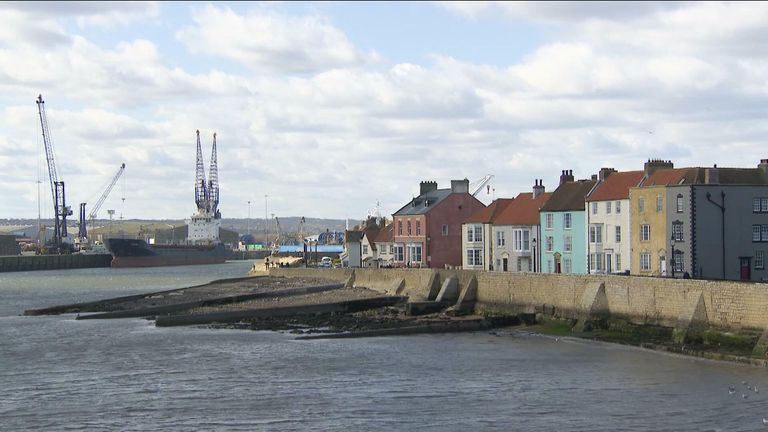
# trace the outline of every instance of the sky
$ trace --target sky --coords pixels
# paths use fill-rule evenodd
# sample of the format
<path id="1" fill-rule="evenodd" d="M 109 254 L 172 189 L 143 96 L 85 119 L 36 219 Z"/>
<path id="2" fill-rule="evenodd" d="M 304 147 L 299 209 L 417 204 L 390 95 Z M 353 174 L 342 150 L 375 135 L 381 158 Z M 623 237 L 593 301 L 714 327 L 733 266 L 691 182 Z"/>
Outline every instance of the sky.
<path id="1" fill-rule="evenodd" d="M 390 215 L 418 194 L 420 181 L 433 180 L 443 189 L 455 178 L 476 181 L 493 174 L 491 197 L 483 192 L 477 196 L 484 201 L 530 191 L 536 179 L 542 179 L 548 191 L 555 190 L 561 170 L 572 170 L 575 178 L 588 178 L 602 167 L 638 171 L 648 159 L 669 159 L 679 166 L 754 167 L 768 155 L 768 43 L 768 3 L 673 2 L 360 2 L 189 3 L 177 2 L 1 2 L 0 7 L 0 218 L 36 218 L 39 205 L 44 217 L 52 215 L 52 202 L 36 99 L 43 94 L 59 174 L 76 217 L 79 202 L 95 203 L 123 162 L 127 168 L 97 216 L 106 219 L 106 208 L 127 219 L 182 219 L 194 213 L 195 131 L 201 131 L 204 160 L 208 166 L 213 132 L 217 133 L 221 213 L 224 218 L 291 216 L 362 219 L 376 209 Z"/>

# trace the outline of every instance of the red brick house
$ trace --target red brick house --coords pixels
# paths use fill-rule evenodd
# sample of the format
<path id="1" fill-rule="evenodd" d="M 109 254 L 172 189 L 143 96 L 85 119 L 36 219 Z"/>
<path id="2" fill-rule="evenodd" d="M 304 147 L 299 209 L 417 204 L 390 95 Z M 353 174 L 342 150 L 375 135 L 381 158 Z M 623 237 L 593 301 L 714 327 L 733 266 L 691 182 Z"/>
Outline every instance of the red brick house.
<path id="1" fill-rule="evenodd" d="M 403 266 L 441 268 L 462 265 L 462 239 L 461 224 L 466 218 L 485 207 L 483 203 L 469 193 L 469 180 L 451 180 L 451 188 L 438 189 L 435 181 L 424 181 L 420 183 L 420 195 L 414 198 L 393 215 L 394 239 L 394 252 L 393 261 L 396 266 Z"/>

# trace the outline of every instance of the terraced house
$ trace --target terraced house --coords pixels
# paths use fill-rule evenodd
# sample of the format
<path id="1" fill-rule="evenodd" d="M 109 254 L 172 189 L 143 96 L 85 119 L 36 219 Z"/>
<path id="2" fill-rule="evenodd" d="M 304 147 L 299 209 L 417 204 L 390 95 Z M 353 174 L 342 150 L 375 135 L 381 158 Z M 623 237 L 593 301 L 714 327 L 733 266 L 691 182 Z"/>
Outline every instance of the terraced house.
<path id="1" fill-rule="evenodd" d="M 629 191 L 631 187 L 637 186 L 643 177 L 644 171 L 637 171 L 617 172 L 611 168 L 602 168 L 598 176 L 598 182 L 586 199 L 586 203 L 588 259 L 589 264 L 588 273 L 622 273 L 630 271 L 631 237 Z"/>
<path id="2" fill-rule="evenodd" d="M 585 199 L 597 182 L 597 178 L 590 180 L 581 180 L 575 181 L 571 170 L 561 172 L 559 187 L 552 194 L 540 210 L 541 242 L 538 246 L 542 272 L 549 273 L 574 273 L 585 274 L 587 269 L 587 261 Z"/>
<path id="3" fill-rule="evenodd" d="M 451 188 L 438 189 L 435 181 L 424 181 L 420 183 L 420 194 L 393 214 L 394 233 L 393 238 L 393 261 L 395 266 L 428 267 L 437 268 L 462 266 L 462 239 L 461 224 L 470 216 L 486 206 L 469 193 L 469 180 L 451 180 Z"/>
<path id="4" fill-rule="evenodd" d="M 768 247 L 768 159 L 762 159 L 756 168 L 693 167 L 675 169 L 670 161 L 649 161 L 646 165 L 646 175 L 638 187 L 630 189 L 630 205 L 632 209 L 632 227 L 639 229 L 636 236 L 633 232 L 632 273 L 642 275 L 742 280 L 768 280 L 765 265 L 765 253 Z"/>

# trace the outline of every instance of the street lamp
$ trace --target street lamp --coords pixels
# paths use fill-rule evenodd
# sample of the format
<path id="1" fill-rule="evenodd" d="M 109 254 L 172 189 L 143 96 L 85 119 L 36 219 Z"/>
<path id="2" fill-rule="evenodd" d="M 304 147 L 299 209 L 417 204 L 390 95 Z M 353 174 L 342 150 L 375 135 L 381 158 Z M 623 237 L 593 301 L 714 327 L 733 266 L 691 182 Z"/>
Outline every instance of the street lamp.
<path id="1" fill-rule="evenodd" d="M 533 271 L 535 274 L 536 270 L 536 251 L 537 239 L 535 238 L 533 238 L 531 242 L 532 243 L 533 251 Z"/>
<path id="2" fill-rule="evenodd" d="M 670 267 L 671 265 L 671 275 L 673 279 L 675 276 L 675 241 L 675 236 L 673 232 L 670 239 L 671 251 Z"/>

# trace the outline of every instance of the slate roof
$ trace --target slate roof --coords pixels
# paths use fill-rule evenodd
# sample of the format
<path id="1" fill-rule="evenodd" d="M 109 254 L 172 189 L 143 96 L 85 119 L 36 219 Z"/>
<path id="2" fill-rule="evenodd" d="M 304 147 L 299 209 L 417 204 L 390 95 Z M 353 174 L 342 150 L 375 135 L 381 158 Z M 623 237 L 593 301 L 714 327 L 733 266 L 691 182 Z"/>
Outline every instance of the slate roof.
<path id="1" fill-rule="evenodd" d="M 665 185 L 701 185 L 706 184 L 706 170 L 711 169 L 717 171 L 716 178 L 712 184 L 729 185 L 768 185 L 768 174 L 757 168 L 714 168 L 693 167 L 689 168 L 662 169 L 655 172 L 641 183 L 642 187 Z"/>
<path id="2" fill-rule="evenodd" d="M 438 189 L 427 192 L 413 199 L 394 214 L 394 216 L 409 215 L 418 215 L 425 214 L 437 204 L 446 198 L 452 193 L 452 189 L 448 188 L 443 189 Z M 428 206 L 424 204 L 428 202 Z"/>
<path id="3" fill-rule="evenodd" d="M 547 202 L 542 206 L 541 211 L 551 212 L 558 211 L 584 211 L 585 203 L 585 197 L 596 184 L 596 180 L 580 180 L 561 184 L 552 194 Z"/>
<path id="4" fill-rule="evenodd" d="M 671 169 L 660 169 L 654 172 L 648 177 L 643 180 L 640 186 L 642 187 L 657 186 L 690 184 L 703 183 L 704 178 L 703 173 L 699 173 L 699 168 L 675 168 Z"/>
<path id="5" fill-rule="evenodd" d="M 638 186 L 644 175 L 644 171 L 640 170 L 636 171 L 614 172 L 597 185 L 587 198 L 586 201 L 601 201 L 629 199 L 629 188 Z"/>
<path id="6" fill-rule="evenodd" d="M 539 209 L 546 204 L 552 195 L 551 192 L 542 193 L 534 199 L 531 192 L 521 193 L 498 215 L 493 224 L 500 225 L 539 225 Z"/>
<path id="7" fill-rule="evenodd" d="M 494 223 L 497 216 L 515 200 L 513 199 L 507 199 L 501 198 L 496 200 L 495 200 L 488 206 L 478 211 L 467 218 L 463 223 L 478 223 L 489 224 Z"/>

